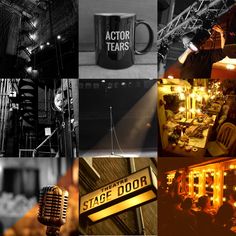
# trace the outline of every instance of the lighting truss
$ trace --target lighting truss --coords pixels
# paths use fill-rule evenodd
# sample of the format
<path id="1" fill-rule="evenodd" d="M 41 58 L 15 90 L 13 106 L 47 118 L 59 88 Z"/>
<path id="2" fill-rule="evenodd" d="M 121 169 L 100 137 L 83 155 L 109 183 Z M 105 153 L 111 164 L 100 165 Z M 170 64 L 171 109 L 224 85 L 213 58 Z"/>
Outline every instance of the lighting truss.
<path id="1" fill-rule="evenodd" d="M 177 38 L 181 37 L 184 34 L 189 31 L 192 31 L 198 28 L 202 25 L 202 19 L 206 17 L 209 14 L 213 15 L 216 17 L 218 17 L 222 15 L 229 10 L 232 6 L 233 5 L 235 5 L 235 0 L 234 2 L 230 7 L 226 0 L 199 0 L 195 2 L 172 20 L 163 28 L 158 31 L 157 34 L 157 42 L 158 48 L 162 42 L 164 42 L 169 45 Z"/>

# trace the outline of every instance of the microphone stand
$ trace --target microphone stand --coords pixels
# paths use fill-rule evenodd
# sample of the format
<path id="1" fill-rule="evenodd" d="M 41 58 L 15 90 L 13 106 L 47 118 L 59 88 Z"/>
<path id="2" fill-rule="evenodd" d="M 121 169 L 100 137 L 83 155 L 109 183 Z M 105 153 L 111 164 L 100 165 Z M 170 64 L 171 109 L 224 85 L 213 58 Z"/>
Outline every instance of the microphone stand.
<path id="1" fill-rule="evenodd" d="M 115 141 L 116 141 L 119 148 L 122 153 L 123 153 L 122 151 L 117 137 L 116 134 L 115 128 L 113 122 L 112 107 L 112 106 L 109 107 L 110 111 L 110 135 L 111 151 L 111 155 L 113 156 L 115 156 L 113 155 L 122 157 L 121 155 L 115 154 L 114 147 L 114 138 L 115 136 Z"/>
<path id="2" fill-rule="evenodd" d="M 108 107 L 110 108 L 110 134 L 111 148 L 111 155 L 112 155 L 116 154 L 114 152 L 114 147 L 113 132 L 113 128 L 114 130 L 113 123 L 112 108 L 112 106 Z"/>
<path id="3" fill-rule="evenodd" d="M 59 236 L 60 234 L 60 227 L 51 226 L 47 226 L 46 235 L 49 236 Z"/>

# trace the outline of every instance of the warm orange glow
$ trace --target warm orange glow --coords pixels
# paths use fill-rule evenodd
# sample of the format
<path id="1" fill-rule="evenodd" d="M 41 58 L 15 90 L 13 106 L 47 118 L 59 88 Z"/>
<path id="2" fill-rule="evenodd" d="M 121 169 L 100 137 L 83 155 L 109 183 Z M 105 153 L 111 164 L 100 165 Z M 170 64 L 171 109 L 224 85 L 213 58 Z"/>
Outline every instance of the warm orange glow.
<path id="1" fill-rule="evenodd" d="M 133 207 L 142 203 L 144 203 L 152 199 L 156 198 L 156 197 L 155 193 L 151 190 L 148 190 L 150 191 L 138 195 L 129 199 L 125 200 L 110 207 L 108 207 L 102 210 L 87 216 L 89 217 L 91 221 L 95 222 L 109 216 L 120 212 L 128 208 L 129 208 Z"/>

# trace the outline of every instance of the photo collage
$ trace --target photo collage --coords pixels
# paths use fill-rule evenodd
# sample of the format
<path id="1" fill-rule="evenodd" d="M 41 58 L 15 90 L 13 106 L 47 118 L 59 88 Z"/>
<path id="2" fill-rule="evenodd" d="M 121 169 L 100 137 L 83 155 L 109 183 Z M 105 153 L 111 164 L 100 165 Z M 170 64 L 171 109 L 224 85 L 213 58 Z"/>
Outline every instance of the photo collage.
<path id="1" fill-rule="evenodd" d="M 66 236 L 93 235 L 196 236 L 236 236 L 236 4 L 235 0 L 37 0 L 0 0 L 0 196 L 0 236 Z"/>

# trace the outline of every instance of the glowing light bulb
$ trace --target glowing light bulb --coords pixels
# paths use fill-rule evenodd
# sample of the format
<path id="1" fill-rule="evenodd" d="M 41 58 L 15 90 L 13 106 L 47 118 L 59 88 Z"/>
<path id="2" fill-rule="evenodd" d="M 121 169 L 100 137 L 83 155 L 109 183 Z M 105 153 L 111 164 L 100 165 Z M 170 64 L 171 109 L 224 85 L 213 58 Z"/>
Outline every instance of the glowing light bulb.
<path id="1" fill-rule="evenodd" d="M 180 107 L 179 110 L 179 112 L 184 112 L 186 109 L 184 107 Z"/>
<path id="2" fill-rule="evenodd" d="M 32 69 L 31 65 L 30 67 L 27 67 L 26 70 L 28 73 L 31 73 L 33 69 Z"/>
<path id="3" fill-rule="evenodd" d="M 229 167 L 230 169 L 234 169 L 235 167 L 235 166 L 231 164 Z"/>
<path id="4" fill-rule="evenodd" d="M 198 95 L 197 96 L 196 100 L 200 102 L 201 100 L 202 102 L 202 96 Z"/>
<path id="5" fill-rule="evenodd" d="M 174 79 L 174 76 L 170 75 L 169 74 L 167 78 L 170 79 Z"/>
<path id="6" fill-rule="evenodd" d="M 227 64 L 226 67 L 228 70 L 234 70 L 235 69 L 235 65 L 231 64 Z"/>
<path id="7" fill-rule="evenodd" d="M 57 38 L 59 41 L 61 39 L 61 35 L 58 35 Z"/>
<path id="8" fill-rule="evenodd" d="M 181 100 L 185 100 L 185 94 L 184 93 L 180 93 L 179 96 L 180 101 Z"/>
<path id="9" fill-rule="evenodd" d="M 227 176 L 227 172 L 224 172 L 224 176 Z"/>

